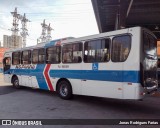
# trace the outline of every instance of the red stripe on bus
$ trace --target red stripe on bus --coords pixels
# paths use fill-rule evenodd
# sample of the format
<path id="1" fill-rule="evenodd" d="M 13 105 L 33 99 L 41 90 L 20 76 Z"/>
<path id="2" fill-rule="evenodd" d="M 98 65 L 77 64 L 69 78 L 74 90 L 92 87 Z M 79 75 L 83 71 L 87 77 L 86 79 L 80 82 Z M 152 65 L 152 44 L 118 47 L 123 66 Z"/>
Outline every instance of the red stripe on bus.
<path id="1" fill-rule="evenodd" d="M 48 72 L 50 68 L 51 64 L 47 64 L 47 65 L 45 69 L 44 74 L 46 78 L 47 84 L 48 82 L 49 89 L 52 91 L 54 91 L 52 84 L 49 77 Z"/>

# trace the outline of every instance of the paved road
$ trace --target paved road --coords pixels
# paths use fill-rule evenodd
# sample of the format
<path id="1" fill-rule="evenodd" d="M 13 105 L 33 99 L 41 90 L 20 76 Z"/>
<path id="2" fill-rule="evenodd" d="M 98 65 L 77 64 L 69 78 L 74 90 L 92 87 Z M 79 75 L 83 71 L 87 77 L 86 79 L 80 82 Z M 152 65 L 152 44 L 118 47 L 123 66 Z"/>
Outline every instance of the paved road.
<path id="1" fill-rule="evenodd" d="M 73 100 L 66 101 L 61 99 L 54 93 L 46 91 L 34 89 L 27 88 L 19 89 L 14 89 L 11 85 L 5 84 L 2 79 L 3 75 L 0 75 L 0 118 L 2 119 L 6 118 L 7 119 L 59 119 L 160 119 L 160 97 L 153 96 L 151 97 L 147 97 L 142 101 L 128 101 L 111 99 L 101 98 L 82 96 L 74 96 Z M 90 126 L 91 127 L 99 128 L 100 127 L 107 127 L 105 126 Z M 57 128 L 61 127 L 65 128 L 69 126 L 56 126 Z M 76 126 L 77 127 L 86 127 L 82 126 Z M 131 127 L 137 127 L 136 125 Z M 116 125 L 112 127 L 117 127 Z M 74 128 L 75 126 L 70 127 Z"/>
<path id="2" fill-rule="evenodd" d="M 4 82 L 4 77 L 2 73 L 0 73 L 0 86 L 6 86 L 11 84 L 9 83 Z"/>

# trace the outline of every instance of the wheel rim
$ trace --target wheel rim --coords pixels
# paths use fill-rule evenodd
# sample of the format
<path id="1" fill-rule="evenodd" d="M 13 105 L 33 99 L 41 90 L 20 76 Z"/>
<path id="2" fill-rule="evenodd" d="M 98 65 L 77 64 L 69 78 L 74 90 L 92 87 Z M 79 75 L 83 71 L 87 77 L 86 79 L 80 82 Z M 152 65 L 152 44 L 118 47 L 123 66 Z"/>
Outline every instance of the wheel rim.
<path id="1" fill-rule="evenodd" d="M 18 80 L 15 80 L 14 83 L 15 86 L 19 86 L 19 84 Z"/>
<path id="2" fill-rule="evenodd" d="M 62 86 L 61 84 L 60 91 L 61 96 L 65 97 L 66 96 L 68 95 L 68 89 L 66 85 L 64 83 Z"/>

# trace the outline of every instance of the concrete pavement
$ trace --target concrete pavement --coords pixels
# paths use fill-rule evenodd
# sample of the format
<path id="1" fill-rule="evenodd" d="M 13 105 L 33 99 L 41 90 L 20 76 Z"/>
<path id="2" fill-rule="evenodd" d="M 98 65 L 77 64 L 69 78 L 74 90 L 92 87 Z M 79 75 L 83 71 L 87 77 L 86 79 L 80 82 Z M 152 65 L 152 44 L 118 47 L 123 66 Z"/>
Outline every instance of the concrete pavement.
<path id="1" fill-rule="evenodd" d="M 10 83 L 8 83 L 4 82 L 4 77 L 2 73 L 0 73 L 0 86 L 5 86 L 3 85 L 7 86 L 12 84 Z"/>

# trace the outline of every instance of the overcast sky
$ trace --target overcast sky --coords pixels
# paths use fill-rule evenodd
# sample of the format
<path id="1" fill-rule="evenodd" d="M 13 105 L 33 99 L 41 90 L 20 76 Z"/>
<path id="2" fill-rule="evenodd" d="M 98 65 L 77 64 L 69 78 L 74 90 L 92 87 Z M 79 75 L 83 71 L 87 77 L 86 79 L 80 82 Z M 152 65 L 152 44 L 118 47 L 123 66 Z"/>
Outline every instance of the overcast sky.
<path id="1" fill-rule="evenodd" d="M 69 36 L 76 37 L 86 36 L 88 35 L 97 34 L 98 32 L 97 24 L 95 18 L 91 2 L 91 0 L 0 0 L 0 41 L 3 42 L 3 35 L 11 35 L 11 31 L 7 29 L 11 29 L 12 25 L 13 18 L 10 12 L 14 11 L 15 7 L 17 7 L 18 13 L 22 15 L 26 12 L 26 16 L 31 22 L 27 23 L 27 26 L 29 35 L 27 38 L 27 46 L 35 45 L 37 40 L 40 36 L 42 31 L 41 24 L 45 18 L 46 20 L 46 24 L 47 24 L 51 23 L 51 27 L 55 30 L 53 31 L 52 32 L 52 39 L 56 39 L 66 37 L 71 37 Z M 21 22 L 19 22 L 19 28 L 21 28 Z"/>

